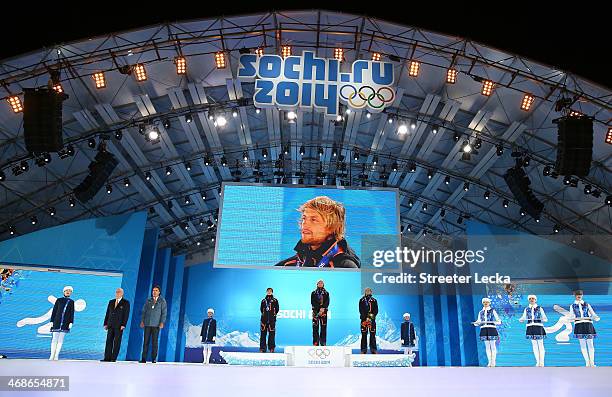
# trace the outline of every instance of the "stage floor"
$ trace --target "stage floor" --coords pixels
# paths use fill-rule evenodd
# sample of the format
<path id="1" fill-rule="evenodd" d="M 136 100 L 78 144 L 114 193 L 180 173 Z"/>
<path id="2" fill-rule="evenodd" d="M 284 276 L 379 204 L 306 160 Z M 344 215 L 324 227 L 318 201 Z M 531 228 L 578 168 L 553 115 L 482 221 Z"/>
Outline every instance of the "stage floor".
<path id="1" fill-rule="evenodd" d="M 562 397 L 567 396 L 610 397 L 612 388 L 612 367 L 587 368 L 583 367 L 500 367 L 496 368 L 462 367 L 356 368 L 246 367 L 223 365 L 208 365 L 185 363 L 173 363 L 141 364 L 134 362 L 103 363 L 94 361 L 63 360 L 52 362 L 45 360 L 0 360 L 0 376 L 70 376 L 70 392 L 0 392 L 0 396 L 19 395 L 108 397 L 127 396 L 200 396 L 204 395 L 223 396 L 286 396 L 297 397 L 318 395 L 327 396 L 407 396 L 411 395 L 430 396 L 472 397 L 486 393 L 498 397 L 536 394 L 540 396 Z"/>

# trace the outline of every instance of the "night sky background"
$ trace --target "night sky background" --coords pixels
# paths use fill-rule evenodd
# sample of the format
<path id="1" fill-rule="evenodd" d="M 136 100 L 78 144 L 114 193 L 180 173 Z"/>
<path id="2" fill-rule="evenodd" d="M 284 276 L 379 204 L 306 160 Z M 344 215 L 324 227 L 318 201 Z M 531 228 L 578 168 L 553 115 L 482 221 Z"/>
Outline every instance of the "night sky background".
<path id="1" fill-rule="evenodd" d="M 163 22 L 253 13 L 274 10 L 314 9 L 319 8 L 373 17 L 473 40 L 508 52 L 517 54 L 574 73 L 606 87 L 612 87 L 611 59 L 612 45 L 609 14 L 604 11 L 603 3 L 584 1 L 572 5 L 560 2 L 524 2 L 512 1 L 479 3 L 475 2 L 403 1 L 370 2 L 354 1 L 301 2 L 297 1 L 275 2 L 271 1 L 229 2 L 210 1 L 190 2 L 148 2 L 132 0 L 119 2 L 101 1 L 61 2 L 57 1 L 34 5 L 28 2 L 11 2 L 11 10 L 5 10 L 0 27 L 0 59 L 6 58 L 47 46 Z"/>

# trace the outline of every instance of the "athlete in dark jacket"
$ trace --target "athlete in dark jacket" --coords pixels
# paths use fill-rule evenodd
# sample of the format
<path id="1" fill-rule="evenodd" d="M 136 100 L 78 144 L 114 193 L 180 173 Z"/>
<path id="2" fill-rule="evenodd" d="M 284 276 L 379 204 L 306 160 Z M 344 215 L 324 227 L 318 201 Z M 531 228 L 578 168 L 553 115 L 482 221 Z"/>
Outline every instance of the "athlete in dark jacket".
<path id="1" fill-rule="evenodd" d="M 343 205 L 325 196 L 320 196 L 312 199 L 303 204 L 299 209 L 302 215 L 299 222 L 300 226 L 301 238 L 294 248 L 296 254 L 276 264 L 278 266 L 317 267 L 344 268 L 360 268 L 360 260 L 345 239 L 345 210 Z"/>
<path id="2" fill-rule="evenodd" d="M 369 344 L 371 353 L 375 355 L 377 351 L 376 338 L 376 323 L 375 319 L 378 312 L 378 307 L 377 300 L 372 295 L 372 290 L 366 287 L 364 296 L 359 300 L 359 308 L 361 324 L 361 353 L 366 355 L 368 346 L 367 339 L 368 332 L 370 336 L 370 342 Z"/>
<path id="3" fill-rule="evenodd" d="M 275 347 L 276 317 L 279 311 L 279 302 L 273 295 L 273 289 L 268 287 L 266 297 L 261 301 L 260 308 L 261 315 L 260 324 L 261 333 L 260 336 L 260 351 L 263 352 L 269 351 L 274 352 Z M 266 343 L 266 334 L 267 336 L 267 346 Z"/>
<path id="4" fill-rule="evenodd" d="M 325 346 L 326 344 L 327 322 L 328 318 L 327 314 L 330 301 L 330 297 L 328 292 L 324 287 L 324 281 L 320 279 L 317 283 L 317 288 L 311 293 L 311 297 L 313 333 L 313 346 Z"/>

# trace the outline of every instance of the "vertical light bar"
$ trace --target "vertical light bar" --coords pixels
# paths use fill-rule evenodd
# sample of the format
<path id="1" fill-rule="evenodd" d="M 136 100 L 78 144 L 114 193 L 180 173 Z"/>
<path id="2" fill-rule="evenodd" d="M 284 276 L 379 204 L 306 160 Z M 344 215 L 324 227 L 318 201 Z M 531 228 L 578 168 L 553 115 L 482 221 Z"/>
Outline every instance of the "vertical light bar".
<path id="1" fill-rule="evenodd" d="M 226 67 L 226 63 L 225 56 L 224 52 L 220 51 L 215 53 L 215 60 L 216 68 L 218 69 L 222 69 Z"/>
<path id="2" fill-rule="evenodd" d="M 106 87 L 105 75 L 104 72 L 97 72 L 92 75 L 95 85 L 97 89 L 101 89 Z"/>
<path id="3" fill-rule="evenodd" d="M 376 52 L 372 53 L 372 61 L 377 61 L 378 63 L 381 59 L 381 54 Z"/>
<path id="4" fill-rule="evenodd" d="M 449 84 L 454 84 L 456 83 L 458 71 L 456 69 L 450 68 L 447 70 L 446 81 Z"/>
<path id="5" fill-rule="evenodd" d="M 292 51 L 292 47 L 288 45 L 283 45 L 281 51 L 281 56 L 284 58 L 291 56 Z"/>
<path id="6" fill-rule="evenodd" d="M 610 127 L 608 127 L 608 128 L 605 140 L 606 143 L 612 145 L 612 126 Z"/>
<path id="7" fill-rule="evenodd" d="M 186 73 L 186 58 L 182 56 L 177 56 L 174 61 L 175 61 L 176 71 L 177 75 L 185 75 Z"/>
<path id="8" fill-rule="evenodd" d="M 14 95 L 7 98 L 7 101 L 10 105 L 14 113 L 18 113 L 23 111 L 23 105 L 19 96 Z"/>
<path id="9" fill-rule="evenodd" d="M 334 58 L 339 61 L 341 62 L 344 61 L 344 49 L 342 48 L 335 48 L 334 51 Z"/>
<path id="10" fill-rule="evenodd" d="M 535 97 L 529 93 L 525 93 L 523 99 L 522 99 L 520 108 L 525 111 L 529 111 L 535 99 Z"/>
<path id="11" fill-rule="evenodd" d="M 264 55 L 264 49 L 263 47 L 259 47 L 255 50 L 255 54 L 260 57 Z"/>
<path id="12" fill-rule="evenodd" d="M 416 61 L 412 61 L 410 62 L 409 71 L 409 76 L 413 77 L 417 77 L 419 73 L 420 66 L 420 62 Z"/>
<path id="13" fill-rule="evenodd" d="M 135 76 L 137 81 L 139 82 L 146 81 L 147 79 L 147 75 L 146 70 L 144 64 L 136 64 L 134 67 Z"/>
<path id="14" fill-rule="evenodd" d="M 481 91 L 481 94 L 485 96 L 490 96 L 492 93 L 494 84 L 493 81 L 489 80 L 484 80 L 483 83 Z"/>

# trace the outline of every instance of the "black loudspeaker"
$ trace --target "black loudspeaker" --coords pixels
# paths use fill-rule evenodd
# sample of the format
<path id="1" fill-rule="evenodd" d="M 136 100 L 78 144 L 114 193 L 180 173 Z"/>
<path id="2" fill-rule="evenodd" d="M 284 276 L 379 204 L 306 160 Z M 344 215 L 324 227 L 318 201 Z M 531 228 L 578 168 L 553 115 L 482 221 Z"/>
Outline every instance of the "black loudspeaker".
<path id="1" fill-rule="evenodd" d="M 35 89 L 29 88 L 24 88 L 24 101 L 23 120 L 24 136 L 26 149 L 31 153 L 52 152 L 57 152 L 63 148 L 62 107 L 63 101 L 69 97 L 64 93 L 59 93 L 52 89 L 44 88 Z"/>
<path id="2" fill-rule="evenodd" d="M 514 167 L 509 169 L 508 169 L 504 176 L 504 179 L 513 195 L 516 199 L 521 207 L 533 218 L 538 218 L 544 207 L 543 203 L 536 198 L 529 186 L 532 183 L 522 167 Z"/>
<path id="3" fill-rule="evenodd" d="M 118 163 L 117 159 L 111 153 L 104 151 L 99 151 L 94 159 L 89 166 L 89 173 L 83 181 L 73 191 L 74 195 L 80 202 L 84 203 L 92 199 L 107 181 Z"/>
<path id="4" fill-rule="evenodd" d="M 590 170 L 592 158 L 593 138 L 593 123 L 592 119 L 586 116 L 567 116 L 556 120 L 558 127 L 558 140 L 556 164 L 556 170 L 561 175 L 573 175 L 581 177 L 587 176 Z"/>

